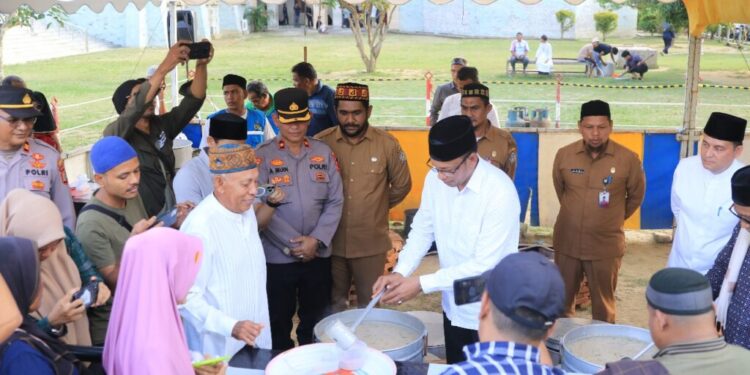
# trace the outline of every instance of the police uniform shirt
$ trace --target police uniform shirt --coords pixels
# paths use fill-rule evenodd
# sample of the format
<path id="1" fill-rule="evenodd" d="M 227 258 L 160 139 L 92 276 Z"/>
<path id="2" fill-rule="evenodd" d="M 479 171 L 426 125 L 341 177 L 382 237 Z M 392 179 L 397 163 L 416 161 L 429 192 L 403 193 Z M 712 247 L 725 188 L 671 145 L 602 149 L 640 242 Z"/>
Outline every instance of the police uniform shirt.
<path id="1" fill-rule="evenodd" d="M 556 155 L 553 166 L 553 182 L 561 207 L 555 224 L 553 241 L 555 250 L 567 256 L 585 260 L 598 260 L 615 258 L 624 255 L 625 242 L 623 228 L 624 221 L 635 212 L 642 202 L 645 191 L 645 178 L 639 158 L 636 154 L 610 139 L 605 149 L 594 159 L 587 153 L 582 139 L 560 149 Z M 603 180 L 609 176 L 613 179 L 607 187 L 609 201 L 607 207 L 600 207 L 599 197 L 604 188 Z"/>
<path id="2" fill-rule="evenodd" d="M 62 181 L 59 170 L 59 164 L 63 162 L 59 154 L 55 149 L 43 142 L 29 137 L 27 142 L 14 154 L 10 158 L 0 157 L 0 197 L 4 198 L 13 189 L 22 188 L 36 193 L 52 200 L 60 211 L 65 226 L 71 229 L 75 228 L 75 214 L 73 202 L 69 189 Z"/>
<path id="3" fill-rule="evenodd" d="M 384 253 L 392 247 L 389 235 L 388 217 L 389 209 L 401 202 L 411 190 L 411 181 L 407 161 L 397 139 L 383 130 L 368 126 L 363 138 L 358 144 L 351 144 L 344 138 L 339 127 L 327 129 L 315 136 L 330 146 L 335 153 L 340 164 L 344 190 L 344 203 L 341 221 L 333 241 L 333 255 L 349 258 L 366 257 Z"/>
<path id="4" fill-rule="evenodd" d="M 502 170 L 512 179 L 514 179 L 517 163 L 517 148 L 516 143 L 510 132 L 490 125 L 485 135 L 478 140 L 478 154 L 484 159 L 488 161 L 496 167 Z"/>
<path id="5" fill-rule="evenodd" d="M 332 150 L 322 141 L 305 138 L 299 155 L 293 155 L 280 135 L 261 144 L 256 151 L 256 159 L 259 170 L 259 184 L 273 184 L 285 191 L 285 197 L 282 205 L 277 208 L 268 225 L 261 235 L 267 263 L 280 264 L 296 262 L 296 258 L 285 254 L 284 248 L 290 248 L 291 239 L 304 235 L 313 237 L 323 242 L 326 247 L 318 251 L 318 257 L 329 257 L 331 253 L 331 242 L 340 220 L 343 206 L 343 195 L 341 179 L 337 162 Z"/>

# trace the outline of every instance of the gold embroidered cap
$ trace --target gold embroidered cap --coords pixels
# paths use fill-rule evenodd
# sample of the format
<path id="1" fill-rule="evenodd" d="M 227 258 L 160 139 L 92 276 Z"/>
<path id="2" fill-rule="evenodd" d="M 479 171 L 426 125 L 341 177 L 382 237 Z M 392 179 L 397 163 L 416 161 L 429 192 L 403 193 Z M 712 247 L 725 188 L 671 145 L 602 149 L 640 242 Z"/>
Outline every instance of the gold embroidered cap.
<path id="1" fill-rule="evenodd" d="M 293 88 L 284 88 L 275 93 L 274 97 L 274 101 L 279 120 L 283 124 L 287 124 L 297 122 L 302 122 L 309 121 L 311 117 L 308 106 L 308 96 L 307 92 L 301 89 Z"/>
<path id="2" fill-rule="evenodd" d="M 369 102 L 369 89 L 367 85 L 356 83 L 349 82 L 345 83 L 337 84 L 334 100 L 356 101 Z"/>
<path id="3" fill-rule="evenodd" d="M 210 147 L 208 151 L 209 165 L 210 172 L 214 174 L 222 174 L 233 173 L 255 168 L 257 167 L 254 150 L 249 146 L 245 144 L 238 145 L 234 144 L 226 144 L 218 147 Z"/>
<path id="4" fill-rule="evenodd" d="M 472 83 L 466 85 L 462 88 L 461 93 L 462 97 L 478 97 L 485 98 L 489 100 L 489 88 L 479 83 Z"/>

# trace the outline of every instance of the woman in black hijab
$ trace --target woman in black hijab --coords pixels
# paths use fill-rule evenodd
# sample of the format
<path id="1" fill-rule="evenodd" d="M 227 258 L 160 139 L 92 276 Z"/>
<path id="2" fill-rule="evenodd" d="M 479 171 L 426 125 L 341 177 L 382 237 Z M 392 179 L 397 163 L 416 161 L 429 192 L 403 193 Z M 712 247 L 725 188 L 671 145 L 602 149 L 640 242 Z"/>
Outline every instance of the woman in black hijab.
<path id="1" fill-rule="evenodd" d="M 32 241 L 16 237 L 0 237 L 0 273 L 5 280 L 23 317 L 23 321 L 21 325 L 6 343 L 0 347 L 0 375 L 19 375 L 42 374 L 68 375 L 83 374 L 84 370 L 79 361 L 66 351 L 65 346 L 61 341 L 48 335 L 37 327 L 36 320 L 29 314 L 39 307 L 41 296 L 38 251 Z"/>

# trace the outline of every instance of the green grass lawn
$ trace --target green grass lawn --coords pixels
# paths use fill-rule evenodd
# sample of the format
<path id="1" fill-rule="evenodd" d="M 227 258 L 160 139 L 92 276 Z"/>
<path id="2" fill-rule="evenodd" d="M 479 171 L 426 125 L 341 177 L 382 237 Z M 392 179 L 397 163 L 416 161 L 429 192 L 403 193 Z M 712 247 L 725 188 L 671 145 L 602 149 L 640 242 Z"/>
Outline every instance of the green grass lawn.
<path id="1" fill-rule="evenodd" d="M 481 79 L 488 83 L 501 119 L 505 119 L 508 108 L 521 105 L 533 108 L 545 106 L 554 114 L 555 85 L 513 85 L 502 83 L 510 81 L 528 83 L 553 81 L 536 75 L 508 77 L 505 73 L 505 61 L 508 55 L 509 39 L 467 39 L 393 34 L 388 36 L 383 48 L 376 73 L 366 75 L 352 36 L 346 33 L 327 35 L 311 34 L 306 37 L 279 32 L 215 40 L 216 55 L 210 66 L 209 101 L 202 107 L 203 116 L 224 105 L 221 96 L 221 77 L 228 72 L 237 73 L 252 79 L 266 79 L 271 91 L 291 85 L 290 67 L 303 59 L 303 45 L 308 47 L 308 55 L 324 82 L 333 86 L 336 82 L 385 78 L 408 79 L 403 81 L 369 82 L 374 108 L 372 124 L 379 125 L 423 126 L 425 111 L 423 74 L 430 70 L 435 76 L 435 85 L 449 80 L 449 60 L 455 56 L 462 56 L 479 69 Z M 62 108 L 60 114 L 63 132 L 60 137 L 67 150 L 90 143 L 99 137 L 106 122 L 70 130 L 74 127 L 115 115 L 109 98 L 115 87 L 125 79 L 143 76 L 149 66 L 160 62 L 166 49 L 117 49 L 111 51 L 24 64 L 7 66 L 4 72 L 22 76 L 32 88 L 58 98 L 62 106 L 106 98 L 89 104 Z M 613 102 L 613 115 L 617 126 L 677 128 L 681 126 L 684 89 L 637 89 L 586 88 L 565 86 L 562 90 L 562 121 L 570 125 L 577 120 L 580 102 L 597 98 Z M 750 86 L 750 74 L 742 53 L 713 41 L 706 41 L 701 66 L 703 83 Z M 563 82 L 629 86 L 684 83 L 687 60 L 686 39 L 677 39 L 672 55 L 658 58 L 660 67 L 647 73 L 644 81 L 617 81 L 613 79 L 588 79 L 581 75 L 566 75 Z M 702 124 L 711 112 L 719 110 L 750 118 L 750 90 L 705 88 L 700 91 L 698 123 Z M 575 57 L 584 40 L 551 40 L 555 57 Z M 648 38 L 607 41 L 618 46 L 636 45 L 660 48 L 661 38 Z M 538 41 L 530 41 L 533 52 Z M 564 71 L 571 68 L 559 65 Z"/>

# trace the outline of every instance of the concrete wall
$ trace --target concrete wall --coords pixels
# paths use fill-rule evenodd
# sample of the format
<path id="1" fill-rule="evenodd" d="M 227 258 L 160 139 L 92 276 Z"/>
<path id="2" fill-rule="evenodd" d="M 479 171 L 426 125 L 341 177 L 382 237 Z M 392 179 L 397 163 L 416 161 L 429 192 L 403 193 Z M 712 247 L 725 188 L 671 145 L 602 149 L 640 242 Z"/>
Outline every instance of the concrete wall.
<path id="1" fill-rule="evenodd" d="M 96 13 L 84 6 L 73 14 L 69 15 L 69 22 L 88 30 L 90 36 L 113 44 L 118 46 L 139 48 L 148 47 L 163 47 L 167 45 L 166 36 L 166 16 L 169 8 L 164 4 L 157 6 L 149 2 L 140 10 L 130 3 L 123 12 L 119 12 L 108 4 L 101 13 Z M 195 13 L 196 29 L 196 40 L 208 37 L 219 37 L 222 31 L 240 32 L 240 21 L 244 12 L 244 6 L 231 6 L 221 3 L 218 7 L 204 6 L 185 7 L 180 9 L 191 10 Z"/>
<path id="2" fill-rule="evenodd" d="M 399 15 L 398 30 L 402 32 L 453 35 L 476 37 L 513 37 L 519 30 L 529 38 L 536 38 L 544 34 L 555 38 L 559 37 L 559 25 L 555 18 L 555 12 L 562 9 L 569 9 L 576 12 L 576 28 L 565 33 L 566 38 L 590 38 L 599 34 L 594 29 L 593 14 L 601 10 L 596 0 L 589 0 L 578 6 L 573 6 L 562 0 L 546 0 L 534 5 L 526 5 L 514 0 L 497 1 L 489 5 L 480 5 L 470 1 L 456 1 L 441 5 L 436 5 L 428 1 L 411 1 L 399 7 Z M 629 7 L 619 10 L 618 29 L 612 34 L 619 36 L 634 36 L 636 31 L 637 12 Z"/>

